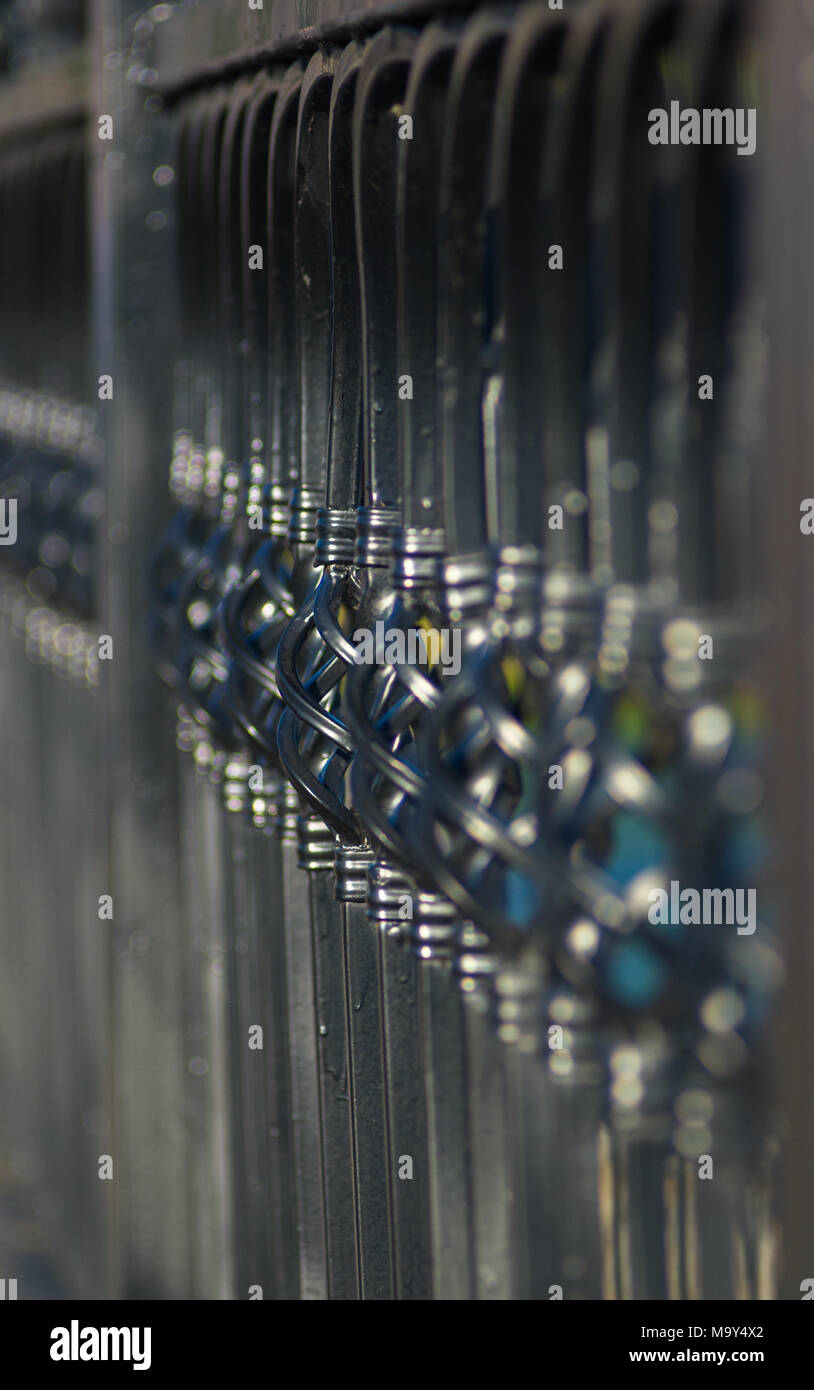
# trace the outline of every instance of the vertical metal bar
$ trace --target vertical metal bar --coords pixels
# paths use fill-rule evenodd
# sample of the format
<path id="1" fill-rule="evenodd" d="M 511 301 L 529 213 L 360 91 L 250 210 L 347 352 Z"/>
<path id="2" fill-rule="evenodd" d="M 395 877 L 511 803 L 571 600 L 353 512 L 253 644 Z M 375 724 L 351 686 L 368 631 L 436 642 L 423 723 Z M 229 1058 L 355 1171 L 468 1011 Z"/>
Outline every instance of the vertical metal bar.
<path id="1" fill-rule="evenodd" d="M 249 925 L 249 949 L 246 959 L 250 981 L 248 1010 L 264 1026 L 264 1060 L 262 1072 L 266 1101 L 260 1112 L 265 1121 L 265 1143 L 261 1145 L 263 1200 L 268 1202 L 270 1233 L 270 1287 L 276 1299 L 289 1300 L 297 1296 L 298 1282 L 295 1193 L 288 1049 L 289 1045 L 284 954 L 281 845 L 277 833 L 269 827 L 264 833 L 258 826 L 251 838 L 250 865 L 254 869 L 255 897 Z"/>
<path id="2" fill-rule="evenodd" d="M 275 1283 L 275 1266 L 270 1225 L 268 1124 L 264 1073 L 266 1016 L 265 1005 L 256 987 L 261 977 L 255 947 L 259 910 L 254 853 L 257 837 L 246 814 L 248 768 L 246 762 L 232 756 L 225 767 L 225 832 L 231 920 L 229 1005 L 233 1020 L 232 1035 L 234 1070 L 232 1081 L 234 1126 L 238 1139 L 235 1181 L 240 1227 L 236 1232 L 236 1297 L 245 1299 L 257 1285 L 271 1297 Z"/>
<path id="3" fill-rule="evenodd" d="M 387 1155 L 396 1299 L 408 1301 L 426 1301 L 432 1299 L 432 1256 L 430 1238 L 430 1192 L 426 1098 L 420 1041 L 419 977 L 423 965 L 405 949 L 405 906 L 412 900 L 413 886 L 397 870 L 379 861 L 368 872 L 368 920 L 378 933 L 378 968 L 384 1050 Z"/>
<path id="4" fill-rule="evenodd" d="M 463 1002 L 463 1022 L 468 1062 L 468 1102 L 470 1171 L 475 1271 L 474 1298 L 481 1301 L 507 1300 L 517 1296 L 512 1235 L 512 1208 L 515 1196 L 512 1185 L 510 1137 L 511 1132 L 506 1049 L 496 1033 L 490 1007 L 496 964 L 485 935 L 466 923 L 460 929 L 454 969 Z"/>
<path id="5" fill-rule="evenodd" d="M 299 445 L 299 517 L 295 524 L 305 538 L 305 521 L 326 498 L 331 379 L 332 275 L 330 221 L 330 112 L 336 59 L 320 50 L 310 60 L 303 79 L 298 120 L 294 235 L 295 239 L 300 422 Z M 301 865 L 309 871 L 318 1036 L 318 1047 L 329 1290 L 329 1298 L 343 1300 L 357 1298 L 354 1207 L 347 1071 L 347 1031 L 341 914 L 333 896 L 333 880 L 327 876 L 333 864 L 334 834 L 313 814 L 300 818 Z M 282 717 L 278 747 L 288 767 L 282 734 L 290 728 L 294 714 L 288 710 Z M 283 668 L 288 632 L 282 639 L 278 672 Z M 308 537 L 309 548 L 315 539 L 313 531 Z"/>
<path id="6" fill-rule="evenodd" d="M 814 1160 L 814 1111 L 810 1081 L 814 1068 L 814 1022 L 810 1005 L 814 983 L 814 940 L 809 926 L 810 872 L 814 823 L 811 706 L 812 670 L 810 627 L 814 598 L 809 537 L 799 533 L 801 502 L 812 494 L 809 462 L 814 403 L 807 379 L 814 346 L 814 286 L 809 239 L 814 222 L 814 189 L 807 175 L 814 147 L 814 32 L 810 7 L 798 2 L 786 6 L 764 6 L 761 15 L 770 102 L 762 155 L 765 179 L 761 232 L 769 282 L 771 361 L 760 500 L 766 528 L 762 529 L 762 557 L 773 618 L 765 668 L 773 715 L 772 748 L 767 767 L 774 838 L 781 849 L 782 870 L 772 879 L 782 910 L 786 980 L 782 1001 L 776 1010 L 772 1054 L 774 1082 L 786 1117 L 787 1133 L 777 1191 L 777 1206 L 782 1226 L 781 1297 L 799 1300 L 803 1279 L 814 1277 L 814 1208 L 810 1200 L 810 1177 Z"/>
<path id="7" fill-rule="evenodd" d="M 179 814 L 174 724 L 151 666 L 144 624 L 144 565 L 167 510 L 163 482 L 153 471 L 172 437 L 171 378 L 163 352 L 144 351 L 145 344 L 161 343 L 170 355 L 176 346 L 175 285 L 172 262 L 145 221 L 144 205 L 166 207 L 170 194 L 158 188 L 152 177 L 159 164 L 175 165 L 167 122 L 105 57 L 110 51 L 127 52 L 132 35 L 117 6 L 96 0 L 96 110 L 111 113 L 126 176 L 106 157 L 111 148 L 92 134 L 94 244 L 94 372 L 112 374 L 116 395 L 100 412 L 107 460 L 106 513 L 99 537 L 101 628 L 114 638 L 114 658 L 105 671 L 104 757 L 107 768 L 110 890 L 114 895 L 114 920 L 108 927 L 112 977 L 116 1181 L 113 1186 L 120 1237 L 119 1289 L 124 1296 L 180 1297 L 204 1287 L 210 1270 L 192 1251 L 190 1192 L 198 1152 L 184 1106 L 197 1080 L 186 1067 L 199 1050 L 188 1034 L 183 1000 L 187 962 L 181 928 L 185 887 L 172 846 L 178 842 Z M 141 54 L 149 59 L 152 39 L 145 39 Z M 126 329 L 137 319 L 144 335 Z"/>
<path id="8" fill-rule="evenodd" d="M 335 901 L 333 876 L 334 836 L 328 828 L 314 817 L 301 818 L 300 831 L 306 829 L 307 841 L 300 867 L 308 869 L 313 938 L 315 1006 L 314 1023 L 318 1034 L 317 1047 L 323 1146 L 323 1180 L 326 1208 L 326 1230 L 330 1299 L 346 1300 L 358 1298 L 357 1286 L 350 1098 L 343 923 L 340 905 Z"/>
<path id="9" fill-rule="evenodd" d="M 393 1266 L 390 1232 L 390 1159 L 387 1146 L 382 1008 L 380 990 L 377 928 L 367 917 L 365 868 L 374 858 L 372 851 L 346 849 L 337 863 L 337 896 L 343 900 L 343 912 L 350 1068 L 350 1092 L 355 1186 L 360 1298 L 386 1300 L 394 1297 Z"/>
<path id="10" fill-rule="evenodd" d="M 231 1263 L 236 1287 L 241 1292 L 260 1279 L 251 1273 L 263 1257 L 263 1223 L 253 1220 L 251 1180 L 247 1165 L 243 1071 L 248 1043 L 238 995 L 238 946 L 244 943 L 249 887 L 246 881 L 245 828 L 241 814 L 245 812 L 248 769 L 245 760 L 237 750 L 239 734 L 228 692 L 213 696 L 227 744 L 222 769 L 223 821 L 219 831 L 223 867 L 225 1044 L 227 1067 L 228 1146 L 231 1169 L 232 1243 Z M 245 322 L 245 305 L 242 293 L 245 251 L 242 245 L 242 160 L 245 126 L 253 85 L 244 78 L 236 82 L 230 96 L 216 176 L 217 254 L 218 268 L 217 320 L 218 375 L 222 397 L 223 492 L 220 521 L 225 532 L 222 585 L 226 591 L 238 580 L 239 557 L 246 544 L 239 502 L 247 484 L 242 452 L 244 445 L 244 399 L 242 391 L 241 357 Z"/>
<path id="11" fill-rule="evenodd" d="M 433 960 L 425 964 L 419 975 L 420 1019 L 427 1099 L 431 1223 L 433 1262 L 433 1298 L 444 1301 L 469 1301 L 473 1296 L 473 1255 L 470 1222 L 472 1202 L 469 1145 L 468 1075 L 465 1032 L 463 1026 L 463 1001 L 453 986 L 450 961 Z"/>
<path id="12" fill-rule="evenodd" d="M 358 78 L 353 135 L 353 180 L 362 326 L 362 435 L 364 458 L 364 486 L 357 526 L 357 563 L 366 568 L 366 587 L 356 620 L 362 626 L 384 615 L 388 583 L 380 568 L 388 555 L 388 525 L 396 519 L 402 483 L 397 464 L 398 414 L 395 383 L 400 370 L 393 322 L 397 315 L 397 168 L 398 130 L 416 37 L 403 30 L 386 30 L 369 43 Z M 370 1005 L 374 1053 L 358 1066 L 360 1086 L 372 1071 L 382 1077 L 383 1101 L 374 1122 L 384 1136 L 386 1169 L 369 1199 L 370 1225 L 366 1240 L 375 1244 L 377 1223 L 382 1223 L 387 1200 L 395 1294 L 399 1299 L 422 1300 L 431 1297 L 429 1226 L 429 1179 L 425 1097 L 419 1048 L 416 966 L 404 952 L 400 904 L 413 889 L 382 859 L 369 869 L 367 922 L 348 922 L 349 978 L 370 977 L 372 933 L 376 936 L 378 1002 Z M 364 750 L 357 745 L 352 780 L 353 802 L 364 817 L 357 778 L 358 761 Z M 379 1162 L 379 1137 L 373 1134 L 368 1159 Z M 369 188 L 376 188 L 376 202 L 369 199 Z M 381 1038 L 375 1036 L 380 1018 Z"/>
<path id="13" fill-rule="evenodd" d="M 285 965 L 290 1042 L 291 1096 L 301 1300 L 326 1300 L 329 1295 L 322 1140 L 316 1024 L 316 1002 L 309 880 L 299 867 L 296 824 L 298 810 L 297 797 L 286 789 L 286 815 L 281 844 L 283 881 Z"/>
<path id="14" fill-rule="evenodd" d="M 392 1245 L 390 1223 L 383 1042 L 379 991 L 377 928 L 369 922 L 366 910 L 367 884 L 365 870 L 375 856 L 364 844 L 355 845 L 346 833 L 338 838 L 335 855 L 336 899 L 341 904 L 355 1216 L 358 1294 L 361 1299 L 393 1298 Z M 354 41 L 346 47 L 337 65 L 332 94 L 329 133 L 333 301 L 331 411 L 328 444 L 328 484 L 317 554 L 339 558 L 338 546 L 345 542 L 345 558 L 352 561 L 355 509 L 361 500 L 363 477 L 360 419 L 363 395 L 361 335 L 360 268 L 357 255 L 355 191 L 353 177 L 353 122 L 357 85 L 364 49 Z M 330 650 L 348 655 L 336 638 L 340 605 L 355 609 L 358 598 L 351 570 L 336 566 L 334 573 L 326 572 L 315 602 L 315 621 Z M 323 601 L 331 591 L 330 607 Z"/>

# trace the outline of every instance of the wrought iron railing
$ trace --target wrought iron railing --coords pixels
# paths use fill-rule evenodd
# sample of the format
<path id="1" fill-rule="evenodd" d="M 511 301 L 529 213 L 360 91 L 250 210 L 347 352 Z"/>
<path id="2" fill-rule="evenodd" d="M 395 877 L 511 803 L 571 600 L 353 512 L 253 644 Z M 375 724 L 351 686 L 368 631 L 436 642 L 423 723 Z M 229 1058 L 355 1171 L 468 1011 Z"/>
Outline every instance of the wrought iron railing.
<path id="1" fill-rule="evenodd" d="M 235 836 L 278 833 L 283 862 L 264 907 L 280 936 L 265 945 L 286 980 L 277 1000 L 275 1085 L 292 1118 L 275 1161 L 294 1183 L 295 1238 L 279 1210 L 266 1237 L 292 1259 L 285 1291 L 305 1297 L 729 1297 L 765 1294 L 767 1225 L 754 1216 L 772 1133 L 756 1094 L 754 1044 L 778 975 L 765 914 L 758 937 L 685 921 L 654 925 L 647 906 L 673 883 L 725 894 L 756 888 L 761 859 L 760 700 L 748 680 L 760 624 L 752 562 L 755 346 L 761 332 L 760 291 L 749 241 L 752 165 L 732 147 L 649 143 L 651 108 L 749 108 L 759 81 L 746 6 L 668 1 L 640 6 L 496 9 L 321 45 L 292 64 L 216 80 L 174 101 L 187 389 L 180 402 L 170 484 L 180 503 L 153 568 L 160 666 L 181 694 L 185 735 L 221 786 Z M 238 1207 L 245 1195 L 247 1148 L 236 1166 Z M 708 1190 L 699 1174 L 709 1158 L 723 1174 Z"/>
<path id="2" fill-rule="evenodd" d="M 210 6 L 157 6 L 126 21 L 99 5 L 94 100 L 9 129 L 0 106 L 0 503 L 15 501 L 15 543 L 0 551 L 0 622 L 67 692 L 14 655 L 0 692 L 6 717 L 28 706 L 19 748 L 8 734 L 10 830 L 0 873 L 25 862 L 27 824 L 62 837 L 55 874 L 11 891 L 11 918 L 31 924 L 18 972 L 0 985 L 1 1073 L 19 1111 L 12 1168 L 40 1154 L 39 1209 L 69 1215 L 90 1288 L 133 1296 L 407 1300 L 776 1298 L 780 1284 L 775 1168 L 783 1134 L 766 1042 L 783 975 L 766 789 L 771 683 L 760 663 L 775 622 L 762 561 L 766 301 L 764 115 L 767 81 L 757 0 L 535 0 L 343 16 L 340 7 L 246 15 Z M 35 1016 L 43 1036 L 26 1061 L 18 1037 L 38 968 L 49 981 Z M 94 1200 L 96 1149 L 112 1156 L 114 1227 Z M 88 816 L 59 831 L 88 767 Z M 66 886 L 58 960 L 68 993 L 45 965 Z M 76 746 L 60 763 L 62 710 Z M 61 1142 L 45 1160 L 54 1113 Z"/>

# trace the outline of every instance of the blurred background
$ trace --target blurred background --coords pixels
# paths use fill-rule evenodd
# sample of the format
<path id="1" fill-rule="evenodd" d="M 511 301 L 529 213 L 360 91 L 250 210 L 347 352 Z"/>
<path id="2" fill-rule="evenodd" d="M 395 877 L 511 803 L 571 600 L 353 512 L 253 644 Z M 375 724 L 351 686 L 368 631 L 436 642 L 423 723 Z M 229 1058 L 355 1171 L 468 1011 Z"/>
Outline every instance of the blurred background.
<path id="1" fill-rule="evenodd" d="M 806 0 L 565 0 L 564 5 L 358 4 L 329 0 L 123 5 L 120 0 L 18 0 L 0 5 L 0 1069 L 0 1273 L 23 1298 L 149 1299 L 799 1299 L 814 1274 L 812 940 L 812 563 L 809 547 L 814 190 L 814 6 Z M 463 672 L 351 670 L 350 632 L 380 617 L 397 626 L 463 630 Z M 672 882 L 757 891 L 756 933 L 647 922 L 647 889 Z M 757 152 L 649 144 L 647 112 L 671 105 L 756 110 Z M 551 801 L 551 767 L 565 767 L 568 791 Z M 708 670 L 696 655 L 705 634 L 716 644 Z"/>

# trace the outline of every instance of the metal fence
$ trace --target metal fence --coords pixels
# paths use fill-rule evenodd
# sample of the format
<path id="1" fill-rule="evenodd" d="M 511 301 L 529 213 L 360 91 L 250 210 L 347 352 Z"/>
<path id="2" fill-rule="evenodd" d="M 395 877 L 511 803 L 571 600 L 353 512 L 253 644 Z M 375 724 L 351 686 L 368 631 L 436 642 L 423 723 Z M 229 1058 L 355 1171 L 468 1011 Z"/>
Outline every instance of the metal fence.
<path id="1" fill-rule="evenodd" d="M 807 96 L 778 78 L 808 20 L 732 0 L 536 4 L 353 16 L 162 5 L 125 18 L 112 3 L 95 9 L 74 109 L 60 90 L 21 123 L 12 91 L 0 113 L 0 420 L 2 496 L 17 503 L 15 540 L 1 556 L 3 905 L 0 1028 L 5 1169 L 63 1255 L 66 1286 L 92 1296 L 301 1299 L 746 1299 L 800 1296 L 813 1224 L 802 1194 L 809 1103 L 772 1050 L 786 952 L 800 967 L 782 1006 L 805 1056 L 810 972 L 799 943 L 806 913 L 788 866 L 808 832 L 767 797 L 767 778 L 796 777 L 778 725 L 789 655 L 781 556 L 806 539 L 797 512 L 783 516 L 767 462 L 766 333 L 779 316 L 778 356 L 807 303 L 800 226 L 782 264 L 769 253 L 772 203 L 797 185 L 801 160 L 782 145 Z M 778 1200 L 785 1162 L 796 1233 Z"/>

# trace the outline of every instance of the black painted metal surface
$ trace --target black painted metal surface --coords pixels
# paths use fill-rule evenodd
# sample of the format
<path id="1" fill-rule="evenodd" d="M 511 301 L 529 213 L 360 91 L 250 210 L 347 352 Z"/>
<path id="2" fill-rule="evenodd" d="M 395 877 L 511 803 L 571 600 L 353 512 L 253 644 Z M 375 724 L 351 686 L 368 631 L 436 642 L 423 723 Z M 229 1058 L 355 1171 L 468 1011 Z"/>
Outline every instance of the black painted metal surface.
<path id="1" fill-rule="evenodd" d="M 61 1137 L 78 1105 L 83 1129 L 38 1188 L 40 1205 L 77 1189 L 89 1286 L 132 1296 L 365 1300 L 767 1298 L 779 1289 L 772 1172 L 781 1133 L 767 1061 L 767 1028 L 782 980 L 781 913 L 764 877 L 771 841 L 764 782 L 772 680 L 755 672 L 772 620 L 759 546 L 766 270 L 758 236 L 767 162 L 761 141 L 768 80 L 758 40 L 765 7 L 728 0 L 647 0 L 347 9 L 318 5 L 156 7 L 133 18 L 99 6 L 85 114 L 45 103 L 22 135 L 0 106 L 0 497 L 17 502 L 15 543 L 0 553 L 0 614 L 21 645 L 2 684 L 3 710 L 25 733 L 3 745 L 12 769 L 7 866 L 25 855 L 24 827 L 37 817 L 54 837 L 56 878 L 14 887 L 12 915 L 35 924 L 3 1003 L 13 1021 L 37 970 L 55 1023 L 27 1068 L 12 1044 L 5 1074 L 16 1098 L 30 1085 L 52 1087 Z M 742 158 L 735 144 L 652 143 L 653 108 L 758 111 L 758 154 Z M 660 920 L 650 909 L 676 883 L 716 902 L 758 902 L 749 921 Z M 96 1148 L 117 1167 L 115 1243 L 86 1177 Z M 48 960 L 55 883 L 70 883 L 59 983 Z M 48 1150 L 48 1128 L 37 1115 L 11 1139 L 15 1163 Z M 65 836 L 85 770 L 89 814 Z M 35 728 L 46 730 L 29 777 Z"/>

